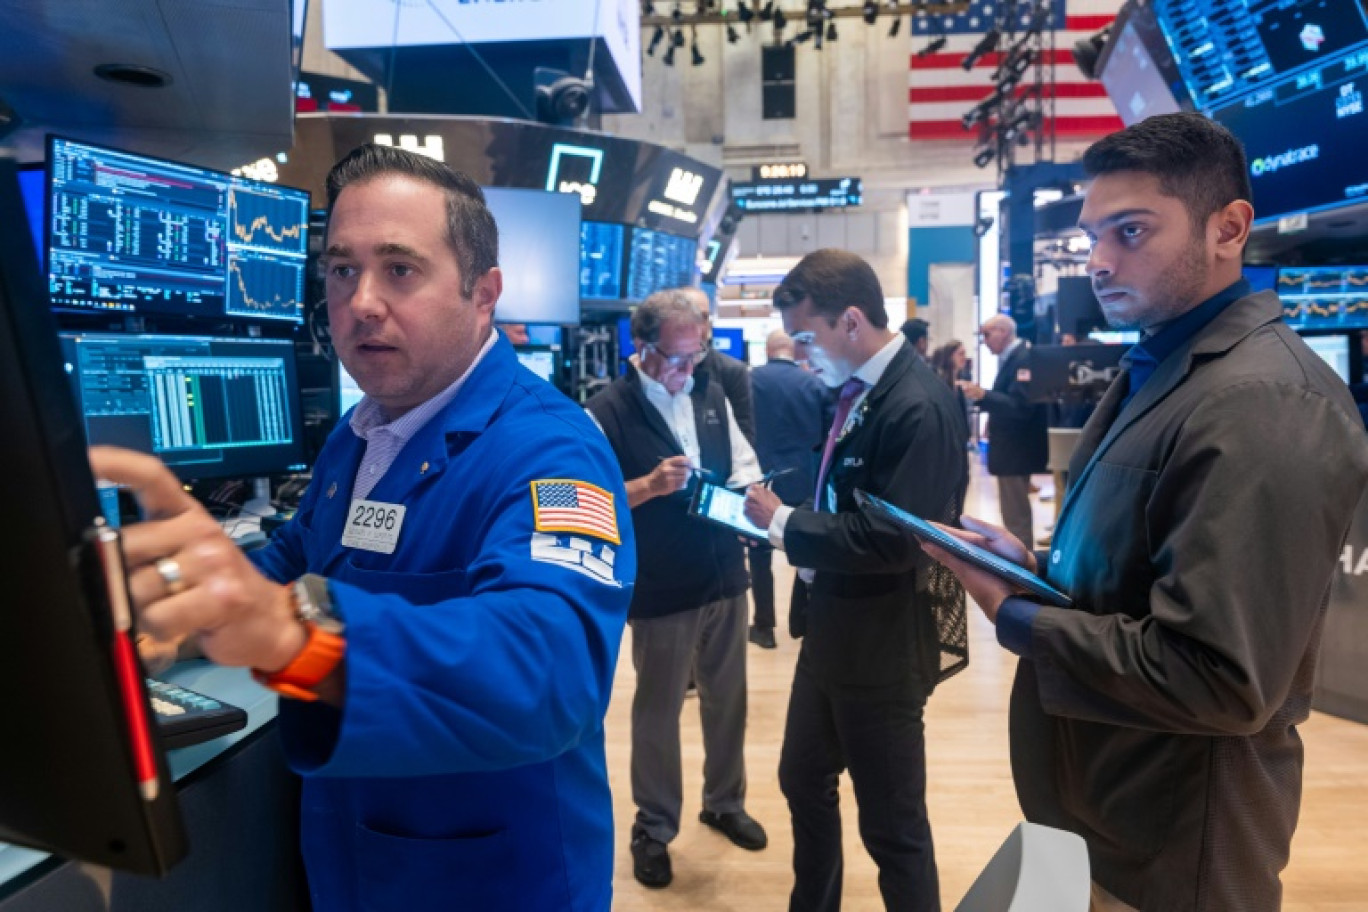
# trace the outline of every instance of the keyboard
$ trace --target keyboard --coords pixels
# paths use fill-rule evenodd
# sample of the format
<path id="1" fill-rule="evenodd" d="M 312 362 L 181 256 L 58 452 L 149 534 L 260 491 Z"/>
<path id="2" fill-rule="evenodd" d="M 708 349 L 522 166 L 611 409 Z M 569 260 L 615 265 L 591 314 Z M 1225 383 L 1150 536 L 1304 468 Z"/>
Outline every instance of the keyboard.
<path id="1" fill-rule="evenodd" d="M 168 749 L 186 747 L 216 738 L 244 728 L 247 723 L 247 715 L 244 710 L 180 686 L 147 678 L 146 683 L 151 704 L 156 717 L 162 745 Z"/>

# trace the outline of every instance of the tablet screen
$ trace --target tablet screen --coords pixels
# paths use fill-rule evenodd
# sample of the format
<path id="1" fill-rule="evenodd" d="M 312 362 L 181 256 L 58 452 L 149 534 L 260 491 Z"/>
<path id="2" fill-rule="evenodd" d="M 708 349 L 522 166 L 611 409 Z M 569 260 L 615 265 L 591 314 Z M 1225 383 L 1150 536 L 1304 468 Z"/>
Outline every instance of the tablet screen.
<path id="1" fill-rule="evenodd" d="M 857 501 L 864 509 L 877 512 L 888 517 L 906 528 L 919 538 L 933 543 L 966 561 L 1036 595 L 1049 604 L 1064 607 L 1073 605 L 1070 598 L 1027 570 L 993 553 L 945 532 L 929 522 L 877 497 L 857 490 L 855 494 Z"/>
<path id="2" fill-rule="evenodd" d="M 745 494 L 699 480 L 699 485 L 691 506 L 691 512 L 697 515 L 729 527 L 741 534 L 763 541 L 768 541 L 768 533 L 751 522 L 744 515 Z"/>

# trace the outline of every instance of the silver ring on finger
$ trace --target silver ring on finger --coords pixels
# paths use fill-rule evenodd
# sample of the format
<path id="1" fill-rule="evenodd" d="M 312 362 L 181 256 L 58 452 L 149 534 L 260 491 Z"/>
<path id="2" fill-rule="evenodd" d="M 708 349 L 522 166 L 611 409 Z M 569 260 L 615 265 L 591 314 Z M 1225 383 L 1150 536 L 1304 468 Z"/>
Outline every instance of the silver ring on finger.
<path id="1" fill-rule="evenodd" d="M 181 565 L 173 558 L 160 558 L 155 564 L 155 568 L 165 585 L 168 595 L 175 596 L 188 587 L 183 575 Z"/>

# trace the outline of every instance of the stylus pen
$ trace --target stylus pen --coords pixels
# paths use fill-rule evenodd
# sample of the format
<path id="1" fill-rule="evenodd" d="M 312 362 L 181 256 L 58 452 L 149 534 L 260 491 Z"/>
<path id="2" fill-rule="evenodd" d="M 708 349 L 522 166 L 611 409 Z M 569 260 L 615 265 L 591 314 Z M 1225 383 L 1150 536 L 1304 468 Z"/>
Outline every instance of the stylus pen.
<path id="1" fill-rule="evenodd" d="M 131 625 L 131 610 L 128 598 L 127 584 L 118 533 L 98 518 L 97 544 L 104 569 L 114 627 L 113 658 L 119 690 L 132 744 L 135 770 L 143 800 L 150 802 L 155 800 L 159 790 L 157 767 L 152 745 L 151 726 L 143 696 L 141 676 L 130 635 Z"/>

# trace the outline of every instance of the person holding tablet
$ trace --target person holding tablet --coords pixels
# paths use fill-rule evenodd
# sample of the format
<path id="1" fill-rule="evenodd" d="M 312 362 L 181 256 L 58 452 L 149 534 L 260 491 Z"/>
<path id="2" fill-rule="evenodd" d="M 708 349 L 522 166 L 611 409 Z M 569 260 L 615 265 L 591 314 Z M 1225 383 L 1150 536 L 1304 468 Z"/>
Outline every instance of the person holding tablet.
<path id="1" fill-rule="evenodd" d="M 1020 599 L 1008 583 L 926 546 L 955 571 L 996 628 L 1000 644 L 1020 656 L 1011 704 L 1012 765 L 1018 796 L 1027 820 L 1077 832 L 1088 842 L 1096 909 L 1276 911 L 1299 809 L 1303 754 L 1296 726 L 1308 718 L 1322 623 L 1341 548 L 1368 479 L 1368 444 L 1347 387 L 1284 323 L 1275 292 L 1252 293 L 1240 270 L 1254 215 L 1247 159 L 1236 137 L 1198 113 L 1155 116 L 1095 143 L 1083 157 L 1092 178 L 1078 224 L 1093 242 L 1087 270 L 1109 326 L 1144 334 L 1082 432 L 1051 550 L 1036 556 L 1004 530 L 965 518 L 963 536 L 1039 573 L 1074 600 L 1070 610 Z"/>
<path id="2" fill-rule="evenodd" d="M 938 874 L 925 800 L 924 706 L 940 672 L 937 612 L 963 612 L 963 594 L 953 577 L 928 559 L 902 528 L 862 511 L 854 496 L 859 488 L 913 513 L 946 523 L 956 520 L 966 464 L 962 449 L 962 423 L 953 394 L 889 322 L 878 277 L 868 263 L 846 251 L 825 248 L 805 256 L 783 280 L 773 296 L 787 331 L 826 386 L 841 390 L 816 479 L 814 500 L 797 507 L 784 506 L 777 495 L 757 484 L 747 491 L 747 515 L 798 568 L 808 588 L 807 628 L 794 677 L 780 761 L 780 783 L 793 816 L 795 881 L 790 909 L 839 910 L 843 874 L 842 831 L 836 788 L 839 775 L 848 769 L 858 801 L 860 837 L 879 868 L 879 887 L 887 909 L 939 910 Z"/>
<path id="3" fill-rule="evenodd" d="M 631 316 L 631 331 L 639 356 L 634 366 L 586 404 L 589 414 L 603 430 L 622 468 L 640 557 L 629 617 L 637 684 L 632 709 L 631 784 L 637 815 L 630 835 L 635 878 L 645 886 L 662 889 L 673 880 L 668 845 L 679 832 L 683 788 L 680 749 L 680 715 L 691 673 L 697 682 L 706 751 L 702 821 L 747 850 L 760 850 L 768 844 L 764 829 L 745 812 L 744 734 L 747 711 L 746 673 L 747 579 L 742 546 L 734 530 L 689 515 L 691 481 L 697 478 L 737 488 L 762 478 L 756 455 L 740 429 L 720 383 L 693 374 L 705 355 L 705 319 L 688 295 L 677 289 L 652 293 Z"/>

